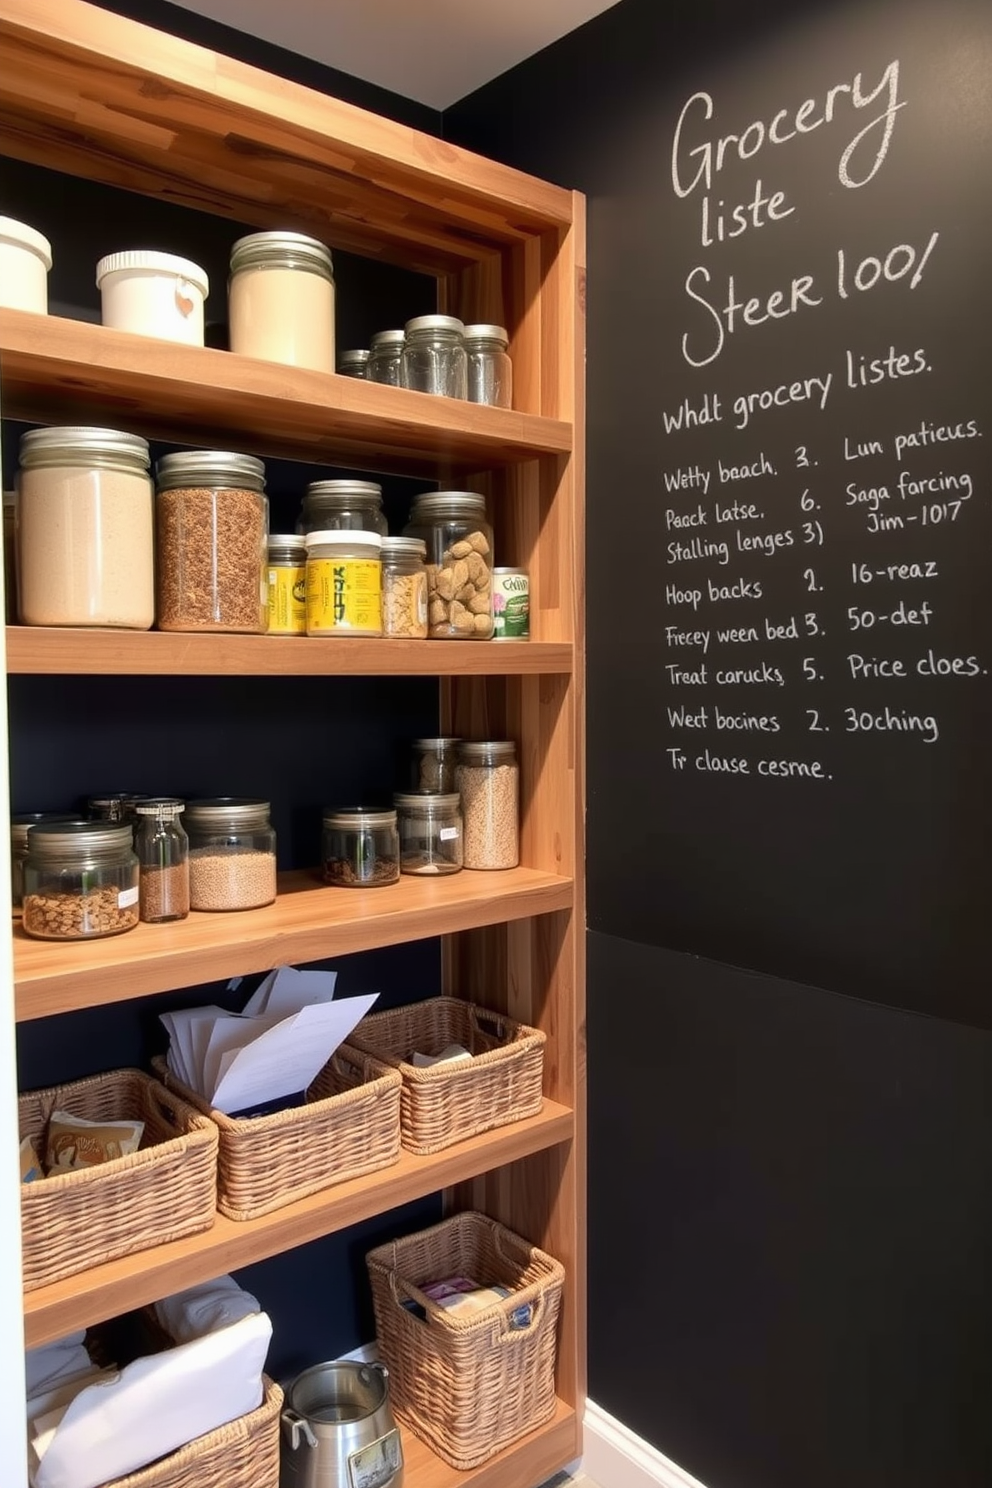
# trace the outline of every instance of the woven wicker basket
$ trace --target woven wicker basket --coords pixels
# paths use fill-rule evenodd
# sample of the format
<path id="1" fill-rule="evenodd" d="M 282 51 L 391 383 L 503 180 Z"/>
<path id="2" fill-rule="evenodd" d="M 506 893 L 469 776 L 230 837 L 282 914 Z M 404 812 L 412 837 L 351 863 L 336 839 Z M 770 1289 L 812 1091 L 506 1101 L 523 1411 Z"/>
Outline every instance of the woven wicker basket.
<path id="1" fill-rule="evenodd" d="M 400 1071 L 402 1077 L 401 1140 L 404 1147 L 417 1154 L 429 1154 L 477 1134 L 541 1112 L 545 1035 L 540 1031 L 461 999 L 440 997 L 365 1016 L 353 1032 L 351 1041 Z M 452 1043 L 460 1044 L 471 1052 L 473 1060 L 421 1068 L 407 1062 L 415 1051 L 435 1055 Z"/>
<path id="2" fill-rule="evenodd" d="M 463 1471 L 477 1466 L 550 1418 L 555 1410 L 555 1367 L 557 1328 L 565 1270 L 556 1260 L 482 1214 L 467 1211 L 424 1231 L 378 1248 L 367 1255 L 380 1353 L 389 1370 L 391 1397 L 397 1416 L 450 1465 Z M 510 1297 L 472 1316 L 454 1317 L 419 1290 L 424 1284 L 456 1275 L 511 1288 Z M 527 1303 L 533 1308 L 530 1323 L 517 1330 L 510 1325 L 513 1312 Z M 426 1318 L 416 1316 L 403 1305 L 406 1298 L 423 1308 Z"/>
<path id="3" fill-rule="evenodd" d="M 19 1098 L 19 1135 L 32 1137 L 43 1158 L 47 1121 L 56 1108 L 90 1120 L 137 1119 L 146 1123 L 139 1151 L 97 1166 L 39 1179 L 21 1186 L 23 1280 L 26 1291 L 55 1282 L 100 1263 L 208 1229 L 215 1221 L 217 1129 L 188 1103 L 140 1070 L 124 1069 L 58 1087 L 22 1094 Z"/>
<path id="4" fill-rule="evenodd" d="M 307 1104 L 261 1117 L 236 1119 L 216 1110 L 174 1077 L 160 1056 L 152 1064 L 162 1081 L 211 1119 L 219 1133 L 217 1208 L 237 1222 L 263 1215 L 331 1185 L 390 1165 L 400 1158 L 400 1074 L 368 1054 L 343 1043 L 327 1063 L 307 1091 Z"/>

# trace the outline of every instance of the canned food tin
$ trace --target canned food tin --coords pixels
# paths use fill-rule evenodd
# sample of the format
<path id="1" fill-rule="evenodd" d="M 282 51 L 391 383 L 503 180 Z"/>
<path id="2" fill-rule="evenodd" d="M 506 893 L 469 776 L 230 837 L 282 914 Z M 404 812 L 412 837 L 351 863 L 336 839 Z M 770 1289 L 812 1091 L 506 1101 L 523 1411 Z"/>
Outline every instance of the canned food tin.
<path id="1" fill-rule="evenodd" d="M 521 568 L 495 567 L 492 571 L 492 586 L 494 627 L 493 640 L 529 639 L 529 580 L 527 571 Z"/>

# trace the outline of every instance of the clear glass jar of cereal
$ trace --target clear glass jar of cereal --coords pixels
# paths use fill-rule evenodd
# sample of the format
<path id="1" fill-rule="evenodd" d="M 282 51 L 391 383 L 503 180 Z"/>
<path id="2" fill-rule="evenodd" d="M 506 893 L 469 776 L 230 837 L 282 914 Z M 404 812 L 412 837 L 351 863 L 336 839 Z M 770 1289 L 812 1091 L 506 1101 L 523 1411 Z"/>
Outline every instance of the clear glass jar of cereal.
<path id="1" fill-rule="evenodd" d="M 382 582 L 383 634 L 388 637 L 426 639 L 428 631 L 428 597 L 426 560 L 426 545 L 422 539 L 403 537 L 384 537 L 382 544 Z"/>
<path id="2" fill-rule="evenodd" d="M 70 821 L 40 823 L 28 829 L 27 854 L 23 867 L 22 923 L 25 932 L 32 937 L 51 940 L 73 940 L 115 935 L 134 928 L 139 921 L 139 864 L 133 849 L 132 824 Z"/>

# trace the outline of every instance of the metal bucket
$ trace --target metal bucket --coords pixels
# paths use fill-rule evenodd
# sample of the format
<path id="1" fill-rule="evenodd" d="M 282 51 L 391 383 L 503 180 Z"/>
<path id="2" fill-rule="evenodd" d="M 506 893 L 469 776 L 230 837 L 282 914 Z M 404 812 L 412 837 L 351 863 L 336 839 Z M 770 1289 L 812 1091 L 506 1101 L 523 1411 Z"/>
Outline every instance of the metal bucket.
<path id="1" fill-rule="evenodd" d="M 403 1488 L 402 1444 L 389 1402 L 388 1373 L 384 1365 L 341 1360 L 319 1364 L 303 1372 L 287 1390 L 282 1422 L 281 1488 Z"/>

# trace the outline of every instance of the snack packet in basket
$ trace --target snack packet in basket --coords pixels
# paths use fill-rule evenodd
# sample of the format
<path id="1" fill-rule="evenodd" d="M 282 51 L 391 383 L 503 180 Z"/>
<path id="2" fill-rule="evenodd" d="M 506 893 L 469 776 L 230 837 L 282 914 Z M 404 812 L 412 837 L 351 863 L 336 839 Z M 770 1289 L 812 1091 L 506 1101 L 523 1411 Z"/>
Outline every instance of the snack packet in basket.
<path id="1" fill-rule="evenodd" d="M 138 1149 L 144 1129 L 144 1122 L 136 1120 L 90 1121 L 63 1111 L 54 1111 L 49 1119 L 45 1163 L 48 1174 L 90 1167 L 134 1152 Z"/>

